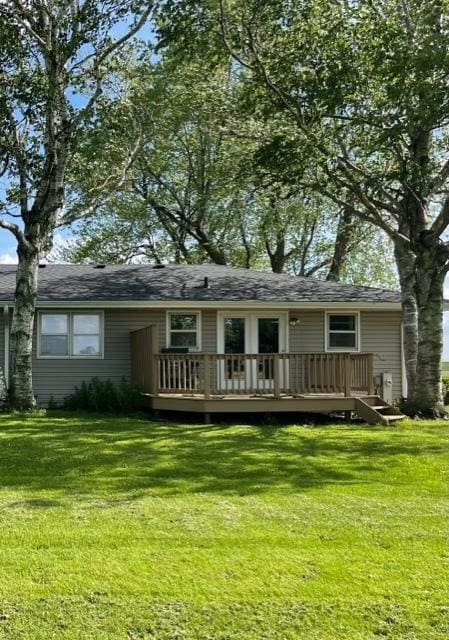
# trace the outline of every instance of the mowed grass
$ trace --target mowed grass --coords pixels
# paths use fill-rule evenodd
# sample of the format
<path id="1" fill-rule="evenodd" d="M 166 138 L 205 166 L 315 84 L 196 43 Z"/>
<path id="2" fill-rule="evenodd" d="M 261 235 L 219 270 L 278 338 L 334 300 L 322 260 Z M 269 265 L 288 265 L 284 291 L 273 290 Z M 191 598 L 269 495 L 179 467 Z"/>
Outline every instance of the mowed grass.
<path id="1" fill-rule="evenodd" d="M 335 425 L 321 427 L 175 424 L 136 419 L 60 414 L 34 417 L 0 416 L 1 489 L 0 494 L 0 638 L 14 639 L 233 640 L 347 640 L 388 638 L 420 640 L 446 638 L 448 570 L 446 562 L 448 441 L 446 423 L 406 422 L 393 428 Z"/>

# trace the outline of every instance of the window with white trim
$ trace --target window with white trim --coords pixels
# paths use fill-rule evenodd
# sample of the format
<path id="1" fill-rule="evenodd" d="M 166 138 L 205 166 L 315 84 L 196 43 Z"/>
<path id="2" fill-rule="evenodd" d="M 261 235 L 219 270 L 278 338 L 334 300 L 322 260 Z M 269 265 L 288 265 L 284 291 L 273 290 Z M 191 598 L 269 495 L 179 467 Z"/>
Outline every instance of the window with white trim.
<path id="1" fill-rule="evenodd" d="M 69 315 L 60 313 L 44 313 L 40 315 L 40 356 L 57 356 L 61 357 L 69 355 Z"/>
<path id="2" fill-rule="evenodd" d="M 179 347 L 183 347 L 193 349 L 199 348 L 199 313 L 182 313 L 170 312 L 168 315 L 168 346 L 172 348 Z"/>
<path id="3" fill-rule="evenodd" d="M 328 314 L 327 319 L 328 337 L 327 344 L 328 350 L 346 351 L 356 351 L 358 348 L 358 318 L 357 314 Z"/>
<path id="4" fill-rule="evenodd" d="M 72 355 L 77 356 L 100 356 L 101 352 L 101 319 L 99 314 L 72 314 Z"/>
<path id="5" fill-rule="evenodd" d="M 102 313 L 86 313 L 50 313 L 44 312 L 39 315 L 39 357 L 82 358 L 102 358 Z"/>

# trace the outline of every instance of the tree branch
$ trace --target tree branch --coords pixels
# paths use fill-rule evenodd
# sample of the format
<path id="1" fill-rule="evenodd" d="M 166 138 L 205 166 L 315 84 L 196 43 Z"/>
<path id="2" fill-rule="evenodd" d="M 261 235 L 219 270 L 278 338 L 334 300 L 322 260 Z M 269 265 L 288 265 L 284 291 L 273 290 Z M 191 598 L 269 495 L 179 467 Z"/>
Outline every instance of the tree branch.
<path id="1" fill-rule="evenodd" d="M 128 174 L 136 159 L 141 149 L 142 141 L 142 136 L 139 136 L 138 140 L 130 154 L 121 172 L 120 178 L 114 183 L 114 175 L 107 176 L 100 186 L 94 190 L 99 191 L 100 195 L 94 197 L 92 203 L 83 209 L 70 212 L 63 215 L 57 225 L 57 227 L 67 226 L 79 219 L 88 217 L 93 214 L 95 210 L 106 205 L 113 200 L 116 194 L 115 192 L 123 186 L 128 178 Z M 109 189 L 110 192 L 108 196 L 104 197 L 101 195 L 113 182 L 113 187 Z"/>
<path id="2" fill-rule="evenodd" d="M 438 193 L 442 187 L 446 185 L 449 177 L 449 159 L 447 159 L 438 173 L 430 183 L 430 195 L 434 195 Z"/>
<path id="3" fill-rule="evenodd" d="M 141 15 L 137 22 L 120 38 L 112 43 L 103 50 L 95 53 L 90 56 L 86 56 L 82 64 L 92 57 L 94 57 L 93 70 L 95 81 L 95 88 L 85 107 L 81 110 L 74 119 L 75 126 L 86 119 L 91 112 L 102 91 L 102 85 L 104 77 L 101 67 L 102 63 L 108 58 L 139 31 L 143 27 L 154 7 L 154 2 L 151 1 Z"/>
<path id="4" fill-rule="evenodd" d="M 447 195 L 444 201 L 439 214 L 431 226 L 431 231 L 439 236 L 445 231 L 449 224 L 449 195 Z"/>
<path id="5" fill-rule="evenodd" d="M 16 0 L 13 0 L 12 4 L 16 11 L 14 11 L 0 3 L 0 12 L 6 16 L 11 20 L 14 21 L 26 31 L 36 42 L 40 46 L 43 53 L 48 54 L 50 51 L 46 42 L 45 41 L 32 26 L 34 21 L 32 18 L 31 11 L 25 9 L 21 3 Z"/>
<path id="6" fill-rule="evenodd" d="M 18 243 L 27 244 L 27 242 L 24 234 L 18 225 L 9 222 L 5 220 L 0 218 L 0 227 L 11 232 L 15 237 Z"/>

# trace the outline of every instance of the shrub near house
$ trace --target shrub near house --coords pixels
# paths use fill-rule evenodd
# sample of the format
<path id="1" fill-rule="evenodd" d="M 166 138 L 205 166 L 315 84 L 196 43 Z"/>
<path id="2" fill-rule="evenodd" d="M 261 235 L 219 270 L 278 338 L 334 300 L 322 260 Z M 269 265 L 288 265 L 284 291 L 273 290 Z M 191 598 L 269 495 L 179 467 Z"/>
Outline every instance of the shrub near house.
<path id="1" fill-rule="evenodd" d="M 124 377 L 118 384 L 114 384 L 110 379 L 104 380 L 94 378 L 89 382 L 83 382 L 80 387 L 76 387 L 73 394 L 65 398 L 64 407 L 71 410 L 90 411 L 105 413 L 134 413 L 139 411 L 142 407 L 142 397 L 139 388 L 135 385 L 129 384 Z"/>

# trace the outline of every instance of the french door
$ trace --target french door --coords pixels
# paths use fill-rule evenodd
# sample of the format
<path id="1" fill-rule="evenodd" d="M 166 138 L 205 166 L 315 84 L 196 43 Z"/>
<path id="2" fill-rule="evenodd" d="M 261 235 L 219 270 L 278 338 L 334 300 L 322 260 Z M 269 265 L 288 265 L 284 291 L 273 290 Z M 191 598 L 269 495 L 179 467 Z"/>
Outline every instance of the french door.
<path id="1" fill-rule="evenodd" d="M 278 372 L 280 385 L 284 387 L 287 382 L 284 378 L 287 368 L 270 356 L 286 352 L 287 342 L 287 329 L 286 314 L 235 313 L 218 313 L 218 353 L 225 355 L 219 361 L 219 368 L 218 375 L 221 383 L 225 389 L 237 390 L 248 389 L 271 389 L 274 385 L 275 366 L 279 368 Z"/>

